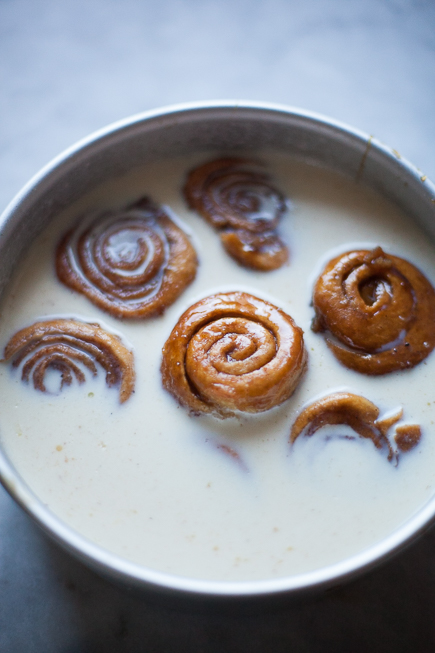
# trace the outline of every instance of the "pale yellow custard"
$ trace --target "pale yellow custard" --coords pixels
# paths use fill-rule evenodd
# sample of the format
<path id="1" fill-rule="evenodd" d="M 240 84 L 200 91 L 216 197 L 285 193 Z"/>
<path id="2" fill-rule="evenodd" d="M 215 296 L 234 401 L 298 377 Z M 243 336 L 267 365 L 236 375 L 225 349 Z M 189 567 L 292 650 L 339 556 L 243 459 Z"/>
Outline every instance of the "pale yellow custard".
<path id="1" fill-rule="evenodd" d="M 338 364 L 321 336 L 310 331 L 313 310 L 310 305 L 313 282 L 329 257 L 353 248 L 380 247 L 415 264 L 435 284 L 434 243 L 395 206 L 364 188 L 333 173 L 291 161 L 280 155 L 260 155 L 276 186 L 291 200 L 291 207 L 279 225 L 279 234 L 290 250 L 289 262 L 273 272 L 257 272 L 240 267 L 224 250 L 213 228 L 186 206 L 181 190 L 188 170 L 208 157 L 202 156 L 156 163 L 104 184 L 67 209 L 31 246 L 3 299 L 0 322 L 1 350 L 16 331 L 41 319 L 64 316 L 95 322 L 120 336 L 135 355 L 136 392 L 121 406 L 117 392 L 106 387 L 103 374 L 55 394 L 43 393 L 22 382 L 19 370 L 3 363 L 0 367 L 0 439 L 9 457 L 34 492 L 58 516 L 85 537 L 120 556 L 147 567 L 188 577 L 226 581 L 244 581 L 294 575 L 338 562 L 382 540 L 427 502 L 435 489 L 435 358 L 433 354 L 412 370 L 376 377 L 363 376 Z M 161 349 L 181 314 L 197 300 L 218 291 L 244 291 L 284 309 L 303 330 L 309 357 L 308 370 L 293 396 L 279 407 L 260 414 L 220 420 L 212 416 L 192 417 L 161 387 Z M 196 278 L 163 316 L 143 321 L 118 320 L 97 308 L 87 298 L 60 284 L 54 270 L 54 254 L 60 238 L 78 217 L 88 212 L 121 207 L 146 194 L 169 211 L 191 237 L 200 259 Z M 295 417 L 304 405 L 337 389 L 358 393 L 376 404 L 384 414 L 402 406 L 405 421 L 421 425 L 423 435 L 418 447 L 401 456 L 397 468 L 368 440 L 339 438 L 339 434 L 352 434 L 348 427 L 329 427 L 290 445 L 289 436 Z M 58 380 L 53 372 L 50 388 L 55 388 Z"/>

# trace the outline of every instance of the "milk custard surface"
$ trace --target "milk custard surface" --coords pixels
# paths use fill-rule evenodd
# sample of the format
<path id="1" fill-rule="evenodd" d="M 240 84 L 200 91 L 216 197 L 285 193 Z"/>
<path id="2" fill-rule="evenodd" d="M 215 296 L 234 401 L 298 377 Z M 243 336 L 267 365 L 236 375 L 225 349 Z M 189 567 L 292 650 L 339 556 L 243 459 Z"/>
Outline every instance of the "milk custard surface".
<path id="1" fill-rule="evenodd" d="M 2 299 L 0 322 L 0 344 L 2 351 L 13 334 L 37 321 L 62 317 L 91 322 L 119 335 L 135 356 L 136 392 L 122 405 L 116 392 L 106 387 L 103 373 L 57 392 L 59 377 L 54 371 L 47 378 L 48 393 L 42 393 L 22 381 L 20 370 L 0 364 L 0 438 L 7 455 L 36 495 L 59 517 L 86 538 L 120 556 L 141 565 L 180 576 L 221 581 L 247 581 L 295 575 L 341 561 L 382 540 L 416 512 L 435 492 L 435 391 L 435 358 L 433 354 L 414 368 L 377 377 L 365 376 L 338 364 L 321 335 L 311 332 L 313 284 L 327 261 L 342 252 L 379 247 L 414 264 L 435 284 L 434 246 L 425 233 L 395 206 L 349 179 L 275 154 L 260 152 L 258 156 L 276 186 L 291 201 L 277 231 L 289 250 L 289 261 L 276 271 L 259 272 L 241 267 L 226 253 L 213 228 L 188 207 L 181 192 L 189 169 L 213 157 L 201 156 L 157 162 L 100 186 L 61 213 L 30 248 Z M 191 416 L 161 387 L 161 349 L 184 310 L 211 293 L 243 291 L 279 306 L 303 329 L 309 366 L 294 394 L 280 406 L 265 413 L 221 420 L 209 415 Z M 90 303 L 87 298 L 62 285 L 55 274 L 55 250 L 62 236 L 82 215 L 126 206 L 146 194 L 163 207 L 191 238 L 199 259 L 196 277 L 164 315 L 143 321 L 116 319 Z M 326 427 L 310 437 L 300 437 L 290 446 L 291 425 L 302 408 L 319 397 L 336 391 L 345 391 L 361 395 L 376 404 L 384 415 L 403 407 L 405 422 L 421 425 L 422 437 L 417 447 L 400 456 L 397 467 L 369 440 L 360 438 L 346 426 Z"/>

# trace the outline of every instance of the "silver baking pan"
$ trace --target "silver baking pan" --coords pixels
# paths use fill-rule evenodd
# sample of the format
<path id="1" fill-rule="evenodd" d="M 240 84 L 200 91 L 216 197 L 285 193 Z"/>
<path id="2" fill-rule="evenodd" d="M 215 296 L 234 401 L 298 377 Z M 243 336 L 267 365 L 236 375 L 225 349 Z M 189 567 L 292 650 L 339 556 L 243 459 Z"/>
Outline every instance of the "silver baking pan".
<path id="1" fill-rule="evenodd" d="M 4 290 L 17 262 L 38 233 L 64 208 L 103 181 L 119 176 L 135 166 L 168 156 L 211 151 L 239 152 L 271 148 L 319 166 L 335 170 L 375 190 L 400 205 L 401 209 L 424 227 L 431 238 L 435 238 L 435 186 L 398 153 L 368 135 L 340 123 L 312 113 L 280 106 L 247 102 L 215 102 L 180 105 L 144 113 L 119 122 L 97 132 L 68 149 L 39 172 L 10 203 L 0 218 L 0 294 Z M 246 582 L 216 582 L 178 577 L 133 564 L 98 547 L 60 521 L 32 492 L 0 448 L 0 479 L 7 491 L 41 528 L 70 553 L 107 578 L 156 597 L 190 599 L 230 604 L 278 598 L 299 598 L 304 594 L 322 591 L 352 579 L 392 556 L 428 528 L 435 516 L 435 497 L 390 536 L 366 550 L 339 563 L 308 573 L 270 580 Z"/>

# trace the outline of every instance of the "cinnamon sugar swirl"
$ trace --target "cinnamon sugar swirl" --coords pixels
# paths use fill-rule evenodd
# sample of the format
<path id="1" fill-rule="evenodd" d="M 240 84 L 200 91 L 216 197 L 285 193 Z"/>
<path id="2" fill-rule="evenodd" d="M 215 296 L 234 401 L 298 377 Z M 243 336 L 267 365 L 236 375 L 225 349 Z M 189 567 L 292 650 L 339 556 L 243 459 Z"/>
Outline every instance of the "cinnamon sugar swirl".
<path id="1" fill-rule="evenodd" d="M 123 210 L 105 213 L 83 228 L 80 224 L 65 235 L 58 246 L 56 256 L 56 269 L 58 277 L 64 284 L 88 297 L 96 305 L 116 318 L 147 318 L 162 314 L 166 308 L 174 302 L 195 277 L 197 264 L 196 253 L 186 234 L 171 219 L 167 213 L 145 197 Z"/>
<path id="2" fill-rule="evenodd" d="M 211 295 L 191 306 L 181 317 L 164 346 L 161 370 L 164 388 L 173 394 L 180 404 L 194 413 L 212 413 L 221 417 L 231 416 L 236 411 L 255 413 L 266 411 L 288 399 L 294 391 L 305 369 L 307 358 L 302 331 L 287 314 L 270 303 L 243 292 Z"/>
<path id="3" fill-rule="evenodd" d="M 313 302 L 315 313 L 312 329 L 317 332 L 329 332 L 335 339 L 327 337 L 325 342 L 339 361 L 347 367 L 367 375 L 380 375 L 399 370 L 413 367 L 426 358 L 435 346 L 435 292 L 431 284 L 417 268 L 406 260 L 386 253 L 379 247 L 372 251 L 362 250 L 348 252 L 331 260 L 317 281 L 314 289 Z"/>
<path id="4" fill-rule="evenodd" d="M 184 194 L 189 207 L 196 211 L 218 230 L 225 249 L 237 262 L 246 267 L 262 271 L 270 271 L 280 267 L 288 260 L 288 249 L 278 235 L 276 230 L 280 219 L 287 209 L 287 203 L 285 197 L 273 184 L 260 165 L 247 160 L 236 158 L 222 158 L 200 165 L 189 173 L 184 189 Z"/>

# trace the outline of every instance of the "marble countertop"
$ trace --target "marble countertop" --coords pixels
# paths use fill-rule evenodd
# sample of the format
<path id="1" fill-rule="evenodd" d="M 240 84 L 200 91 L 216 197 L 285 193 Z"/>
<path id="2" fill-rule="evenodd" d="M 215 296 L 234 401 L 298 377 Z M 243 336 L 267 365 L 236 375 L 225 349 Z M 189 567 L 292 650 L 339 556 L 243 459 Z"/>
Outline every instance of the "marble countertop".
<path id="1" fill-rule="evenodd" d="M 435 180 L 435 4 L 430 0 L 315 0 L 305 3 L 290 0 L 0 0 L 0 208 L 4 208 L 24 183 L 56 154 L 90 132 L 120 118 L 160 106 L 193 100 L 240 99 L 282 103 L 326 114 L 374 135 L 417 165 L 430 178 Z M 51 543 L 0 488 L 0 652 L 5 653 L 183 652 L 288 651 L 302 652 L 331 651 L 429 652 L 435 650 L 435 531 L 434 527 L 397 557 L 360 579 L 324 595 L 253 614 L 206 613 L 192 607 L 181 610 L 148 601 L 109 584 Z"/>

